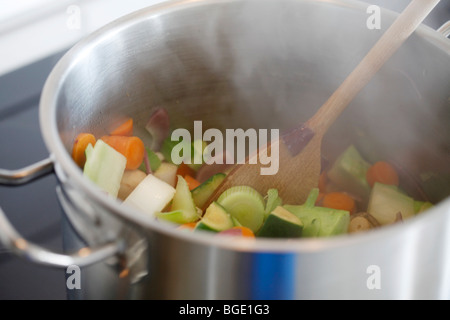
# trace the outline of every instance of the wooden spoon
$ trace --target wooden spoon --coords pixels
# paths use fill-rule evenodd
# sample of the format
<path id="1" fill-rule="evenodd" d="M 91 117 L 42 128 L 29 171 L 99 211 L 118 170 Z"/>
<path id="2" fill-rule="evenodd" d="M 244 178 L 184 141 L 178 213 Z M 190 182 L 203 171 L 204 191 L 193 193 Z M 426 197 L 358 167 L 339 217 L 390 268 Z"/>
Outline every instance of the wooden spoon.
<path id="1" fill-rule="evenodd" d="M 276 188 L 285 203 L 300 204 L 304 202 L 311 189 L 317 186 L 321 168 L 321 146 L 322 138 L 330 127 L 353 99 L 366 85 L 384 64 L 409 37 L 427 16 L 440 0 L 413 0 L 409 5 L 399 16 L 360 63 L 311 119 L 283 135 L 278 141 L 273 141 L 260 151 L 279 151 L 279 169 L 276 175 L 261 175 L 261 168 L 265 166 L 259 161 L 254 161 L 258 164 L 250 164 L 251 159 L 255 160 L 256 155 L 248 158 L 245 164 L 236 165 L 230 172 L 227 177 L 210 198 L 206 205 L 207 206 L 213 201 L 224 191 L 232 186 L 243 185 L 251 186 L 264 195 L 271 188 Z"/>

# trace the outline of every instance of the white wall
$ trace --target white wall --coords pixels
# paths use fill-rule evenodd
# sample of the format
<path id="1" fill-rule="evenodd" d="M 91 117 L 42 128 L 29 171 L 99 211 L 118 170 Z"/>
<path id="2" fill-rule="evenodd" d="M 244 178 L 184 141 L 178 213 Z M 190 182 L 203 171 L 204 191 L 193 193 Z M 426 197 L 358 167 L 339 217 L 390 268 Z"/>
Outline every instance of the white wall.
<path id="1" fill-rule="evenodd" d="M 109 22 L 128 13 L 164 1 L 162 0 L 29 0 L 0 0 L 0 75 L 6 73 L 40 59 L 48 55 L 68 48 L 83 37 Z"/>
<path id="2" fill-rule="evenodd" d="M 51 54 L 68 48 L 83 37 L 105 24 L 121 16 L 144 7 L 159 3 L 165 0 L 0 0 L 0 75 L 18 68 Z M 435 28 L 450 18 L 450 0 L 443 0 L 440 5 L 425 22 Z M 402 11 L 411 0 L 361 0 L 365 2 L 376 4 L 397 11 Z"/>

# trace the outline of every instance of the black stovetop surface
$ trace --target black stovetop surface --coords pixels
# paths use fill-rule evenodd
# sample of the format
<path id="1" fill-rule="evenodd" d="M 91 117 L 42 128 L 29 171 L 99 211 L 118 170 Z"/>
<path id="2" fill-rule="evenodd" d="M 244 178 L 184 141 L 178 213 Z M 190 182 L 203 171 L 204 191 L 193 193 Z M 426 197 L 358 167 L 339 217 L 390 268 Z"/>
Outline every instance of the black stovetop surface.
<path id="1" fill-rule="evenodd" d="M 41 90 L 49 73 L 60 57 L 60 53 L 1 77 L 0 79 L 0 168 L 7 169 L 18 169 L 36 162 L 49 156 L 40 132 L 38 109 Z M 0 206 L 18 231 L 27 239 L 44 247 L 60 252 L 62 251 L 61 221 L 62 213 L 56 196 L 55 189 L 57 182 L 54 175 L 49 175 L 28 185 L 17 187 L 8 187 L 0 186 Z M 0 299 L 66 299 L 65 271 L 61 269 L 54 269 L 33 264 L 11 254 L 0 244 Z"/>

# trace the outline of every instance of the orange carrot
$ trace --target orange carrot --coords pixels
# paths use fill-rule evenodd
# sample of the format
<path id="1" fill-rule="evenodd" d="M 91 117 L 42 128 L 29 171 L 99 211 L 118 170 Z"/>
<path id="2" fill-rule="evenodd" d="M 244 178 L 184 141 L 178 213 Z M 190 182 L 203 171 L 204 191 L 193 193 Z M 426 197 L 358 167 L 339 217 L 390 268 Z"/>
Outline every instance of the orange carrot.
<path id="1" fill-rule="evenodd" d="M 90 144 L 95 145 L 96 141 L 95 137 L 91 134 L 87 133 L 80 133 L 77 137 L 74 143 L 72 153 L 72 157 L 79 167 L 83 167 L 85 163 L 86 159 L 85 153 L 86 147 Z"/>
<path id="2" fill-rule="evenodd" d="M 327 175 L 325 171 L 324 171 L 320 174 L 318 186 L 320 192 L 325 192 L 328 180 L 328 179 Z"/>
<path id="3" fill-rule="evenodd" d="M 197 223 L 198 222 L 193 222 L 189 223 L 183 224 L 176 228 L 179 229 L 186 229 L 191 230 L 195 228 Z"/>
<path id="4" fill-rule="evenodd" d="M 377 182 L 389 185 L 393 185 L 398 186 L 399 184 L 399 177 L 394 167 L 388 163 L 384 161 L 379 161 L 372 165 L 367 171 L 366 176 L 367 181 L 372 188 L 376 181 Z"/>
<path id="5" fill-rule="evenodd" d="M 144 158 L 145 148 L 143 141 L 139 137 L 116 136 L 105 136 L 100 139 L 109 145 L 126 157 L 127 161 L 126 168 L 128 170 L 134 170 L 139 168 L 142 163 Z"/>
<path id="6" fill-rule="evenodd" d="M 242 226 L 236 226 L 230 229 L 235 230 L 241 230 L 242 234 L 242 236 L 247 237 L 249 237 L 254 238 L 255 236 L 252 230 L 246 227 Z"/>
<path id="7" fill-rule="evenodd" d="M 110 135 L 115 136 L 132 136 L 133 134 L 133 120 L 134 119 L 130 118 L 123 123 L 112 131 L 111 131 Z"/>
<path id="8" fill-rule="evenodd" d="M 189 187 L 190 190 L 192 190 L 198 187 L 201 183 L 194 178 L 189 175 L 186 175 L 184 178 Z"/>
<path id="9" fill-rule="evenodd" d="M 352 198 L 347 194 L 343 192 L 333 192 L 326 194 L 323 198 L 322 203 L 323 207 L 326 207 L 341 210 L 345 210 L 350 212 L 352 214 L 355 209 L 355 202 L 353 198 Z"/>
<path id="10" fill-rule="evenodd" d="M 177 172 L 177 176 L 180 175 L 184 178 L 184 177 L 188 175 L 192 177 L 194 177 L 196 173 L 195 172 L 195 171 L 186 164 L 185 163 L 181 163 L 178 167 Z"/>

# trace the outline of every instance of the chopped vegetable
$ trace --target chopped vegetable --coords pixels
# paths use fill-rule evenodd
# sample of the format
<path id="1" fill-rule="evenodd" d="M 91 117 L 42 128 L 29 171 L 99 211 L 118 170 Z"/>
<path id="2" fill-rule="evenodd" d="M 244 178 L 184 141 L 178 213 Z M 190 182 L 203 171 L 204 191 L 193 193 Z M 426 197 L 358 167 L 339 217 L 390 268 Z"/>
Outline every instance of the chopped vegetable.
<path id="1" fill-rule="evenodd" d="M 174 147 L 180 143 L 184 143 L 183 142 L 177 141 L 172 141 L 170 137 L 163 140 L 160 150 L 163 155 L 165 160 L 170 163 L 173 164 L 172 157 L 172 151 Z"/>
<path id="2" fill-rule="evenodd" d="M 159 212 L 156 214 L 158 218 L 166 220 L 171 222 L 180 224 L 184 224 L 197 221 L 200 217 L 187 184 L 183 177 L 179 176 L 176 187 L 176 192 L 173 198 L 171 207 L 170 212 Z"/>
<path id="3" fill-rule="evenodd" d="M 226 175 L 222 173 L 219 173 L 214 175 L 206 181 L 192 191 L 192 195 L 195 203 L 197 207 L 201 208 L 205 205 L 209 198 L 214 192 L 218 186 L 222 183 L 226 176 Z"/>
<path id="4" fill-rule="evenodd" d="M 207 143 L 204 141 L 200 140 L 196 140 L 192 142 L 191 149 L 191 163 L 188 164 L 189 167 L 196 172 L 203 166 L 203 162 L 204 158 L 203 156 L 204 152 L 207 147 Z"/>
<path id="5" fill-rule="evenodd" d="M 238 236 L 253 238 L 255 238 L 255 235 L 252 230 L 246 227 L 240 226 L 236 226 L 229 229 L 222 231 L 218 233 L 219 235 Z"/>
<path id="6" fill-rule="evenodd" d="M 265 218 L 267 218 L 272 211 L 279 206 L 283 205 L 282 204 L 282 200 L 278 195 L 278 190 L 276 189 L 269 189 L 267 193 L 267 197 L 265 211 Z"/>
<path id="7" fill-rule="evenodd" d="M 177 229 L 194 230 L 197 224 L 197 222 L 189 222 L 191 223 L 186 223 L 181 225 L 178 227 L 177 228 Z"/>
<path id="8" fill-rule="evenodd" d="M 139 168 L 142 163 L 144 158 L 145 148 L 144 144 L 141 139 L 137 137 L 117 136 L 105 136 L 100 139 L 109 145 L 126 157 L 127 162 L 126 167 L 127 170 L 134 170 Z"/>
<path id="9" fill-rule="evenodd" d="M 175 165 L 170 163 L 164 162 L 162 163 L 161 163 L 158 169 L 154 173 L 155 176 L 164 181 L 170 185 L 175 187 L 177 182 L 177 171 L 178 167 Z"/>
<path id="10" fill-rule="evenodd" d="M 72 157 L 75 162 L 79 167 L 83 168 L 86 161 L 86 159 L 85 150 L 90 143 L 93 147 L 94 146 L 96 142 L 96 138 L 92 134 L 86 133 L 80 133 L 76 138 L 73 146 L 72 153 Z"/>
<path id="11" fill-rule="evenodd" d="M 335 235 L 343 234 L 347 232 L 350 219 L 350 216 L 348 211 L 334 209 L 321 207 L 310 207 L 290 205 L 286 205 L 283 207 L 295 215 L 304 223 L 303 236 L 308 237 L 327 237 Z"/>
<path id="12" fill-rule="evenodd" d="M 302 234 L 303 228 L 303 224 L 301 220 L 296 216 L 287 210 L 280 206 L 276 208 L 271 212 L 258 232 L 257 236 L 261 237 L 282 238 L 299 238 Z"/>
<path id="13" fill-rule="evenodd" d="M 319 188 L 313 188 L 310 192 L 304 204 L 304 206 L 309 207 L 314 207 L 314 206 L 317 201 L 317 199 L 320 193 L 318 189 Z"/>
<path id="14" fill-rule="evenodd" d="M 433 204 L 427 201 L 414 201 L 414 210 L 415 214 L 418 214 L 429 209 L 433 207 Z"/>
<path id="15" fill-rule="evenodd" d="M 388 163 L 384 161 L 379 161 L 372 165 L 368 170 L 366 174 L 366 178 L 368 183 L 372 188 L 376 181 L 377 182 L 388 185 L 392 185 L 397 186 L 399 185 L 399 177 L 394 167 Z"/>
<path id="16" fill-rule="evenodd" d="M 370 223 L 366 218 L 361 216 L 356 216 L 358 217 L 355 217 L 350 220 L 349 229 L 349 233 L 355 233 L 372 229 L 372 225 Z"/>
<path id="17" fill-rule="evenodd" d="M 202 183 L 208 179 L 212 176 L 219 173 L 223 173 L 227 174 L 233 167 L 233 164 L 227 163 L 227 156 L 230 157 L 226 151 L 226 150 L 221 153 L 213 156 L 208 160 L 214 162 L 214 166 L 206 163 L 202 165 L 196 174 L 196 179 Z M 215 159 L 214 161 L 211 159 Z"/>
<path id="18" fill-rule="evenodd" d="M 154 151 L 160 151 L 163 141 L 169 136 L 170 128 L 169 116 L 166 110 L 162 108 L 159 108 L 154 111 L 146 125 L 145 128 L 150 135 L 151 141 L 150 149 Z M 165 159 L 171 159 L 169 157 Z"/>
<path id="19" fill-rule="evenodd" d="M 138 185 L 125 200 L 124 204 L 132 206 L 140 210 L 144 213 L 152 216 L 164 209 L 174 197 L 175 193 L 175 190 L 172 186 L 152 175 L 148 175 L 145 179 L 141 181 Z"/>
<path id="20" fill-rule="evenodd" d="M 327 173 L 329 180 L 340 189 L 352 194 L 357 195 L 365 199 L 370 195 L 370 187 L 366 179 L 366 173 L 370 166 L 370 164 L 363 159 L 355 147 L 351 145 L 338 157 L 330 169 Z"/>
<path id="21" fill-rule="evenodd" d="M 362 212 L 352 215 L 349 226 L 348 231 L 350 233 L 356 233 L 370 230 L 374 228 L 379 227 L 379 223 L 378 222 L 374 217 L 369 214 L 365 212 Z"/>
<path id="22" fill-rule="evenodd" d="M 110 135 L 115 136 L 132 136 L 133 134 L 133 119 L 131 118 L 129 118 L 119 126 L 110 132 Z"/>
<path id="23" fill-rule="evenodd" d="M 315 203 L 319 194 L 318 188 L 314 188 L 310 193 L 304 205 L 284 205 L 283 207 L 298 217 L 303 223 L 303 237 L 327 237 L 335 235 L 342 234 L 347 232 L 350 219 L 350 216 L 348 211 L 334 209 L 314 206 Z"/>
<path id="24" fill-rule="evenodd" d="M 146 152 L 146 160 L 144 156 L 144 161 L 148 161 L 148 163 L 142 163 L 138 170 L 148 173 L 146 174 L 153 173 L 158 170 L 161 165 L 162 162 L 160 158 L 157 153 L 153 152 L 150 148 L 145 148 Z M 146 167 L 149 166 L 149 168 Z"/>
<path id="25" fill-rule="evenodd" d="M 187 175 L 194 177 L 195 175 L 195 171 L 186 164 L 185 163 L 181 163 L 178 167 L 177 171 L 177 175 L 182 175 L 180 176 L 184 177 Z"/>
<path id="26" fill-rule="evenodd" d="M 121 154 L 101 140 L 98 140 L 93 148 L 90 143 L 87 153 L 87 159 L 84 168 L 83 174 L 101 188 L 113 197 L 117 197 L 119 191 L 122 178 L 126 165 L 126 158 Z"/>
<path id="27" fill-rule="evenodd" d="M 371 215 L 382 225 L 385 225 L 395 223 L 397 217 L 397 213 L 400 212 L 402 216 L 402 219 L 407 219 L 415 215 L 414 206 L 414 200 L 401 192 L 394 186 L 386 185 L 376 182 L 371 193 L 367 211 Z"/>
<path id="28" fill-rule="evenodd" d="M 125 170 L 120 185 L 120 187 L 117 198 L 124 201 L 134 189 L 138 186 L 140 182 L 145 179 L 147 175 L 143 172 L 139 170 Z"/>
<path id="29" fill-rule="evenodd" d="M 200 186 L 200 182 L 198 181 L 194 178 L 189 175 L 186 175 L 184 178 L 186 181 L 189 187 L 189 190 L 193 190 L 199 186 Z"/>
<path id="30" fill-rule="evenodd" d="M 221 206 L 217 202 L 213 202 L 207 209 L 204 215 L 201 220 L 197 224 L 196 229 L 201 230 L 216 232 L 218 232 L 233 228 L 234 224 L 232 219 L 229 213 Z"/>
<path id="31" fill-rule="evenodd" d="M 236 186 L 228 189 L 221 194 L 217 200 L 217 202 L 221 205 L 244 226 L 249 228 L 255 233 L 261 226 L 264 220 L 264 215 L 265 205 L 263 197 L 253 188 L 246 186 Z"/>
<path id="32" fill-rule="evenodd" d="M 198 171 L 203 165 L 203 152 L 207 146 L 206 142 L 200 140 L 196 140 L 191 143 L 190 141 L 188 142 L 182 140 L 180 141 L 172 141 L 170 137 L 163 141 L 161 151 L 167 161 L 174 163 L 172 156 L 172 151 L 184 161 L 180 164 L 176 163 L 175 164 L 179 165 L 183 164 L 191 169 L 194 173 Z"/>
<path id="33" fill-rule="evenodd" d="M 393 166 L 377 157 L 375 164 L 367 162 L 353 144 L 348 147 L 332 162 L 322 163 L 323 170 L 318 181 L 318 187 L 311 190 L 304 204 L 284 204 L 277 189 L 269 189 L 264 197 L 251 187 L 242 185 L 229 188 L 205 209 L 209 199 L 223 182 L 231 165 L 207 165 L 204 156 L 226 161 L 227 150 L 213 155 L 207 143 L 196 136 L 194 141 L 187 137 L 173 142 L 169 136 L 169 119 L 166 110 L 159 108 L 152 115 L 146 127 L 150 137 L 133 137 L 133 120 L 130 118 L 99 140 L 89 133 L 81 133 L 73 143 L 72 158 L 83 169 L 84 175 L 112 196 L 152 217 L 180 225 L 177 229 L 204 230 L 221 235 L 248 237 L 287 238 L 329 237 L 335 235 L 367 231 L 383 225 L 401 222 L 433 206 L 427 191 L 413 193 L 421 200 L 410 197 L 404 190 L 407 181 L 400 183 L 398 174 Z M 423 185 L 429 185 L 435 191 L 441 188 L 444 195 L 448 194 L 445 183 L 438 183 L 442 178 L 432 173 L 424 173 L 419 176 Z M 172 162 L 172 153 L 177 156 L 177 163 Z M 402 170 L 402 177 L 408 176 Z"/>
<path id="34" fill-rule="evenodd" d="M 343 192 L 333 192 L 331 193 L 325 194 L 322 201 L 322 206 L 324 207 L 348 211 L 351 213 L 353 213 L 355 209 L 355 203 L 354 199 L 347 194 Z"/>

